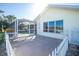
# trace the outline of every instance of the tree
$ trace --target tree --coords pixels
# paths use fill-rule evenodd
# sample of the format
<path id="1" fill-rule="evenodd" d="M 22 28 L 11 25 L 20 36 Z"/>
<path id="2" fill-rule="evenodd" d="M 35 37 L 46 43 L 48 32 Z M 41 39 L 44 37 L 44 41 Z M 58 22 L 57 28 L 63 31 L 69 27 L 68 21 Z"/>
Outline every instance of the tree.
<path id="1" fill-rule="evenodd" d="M 3 18 L 2 14 L 3 16 L 4 11 L 0 10 L 0 31 L 2 31 L 2 27 L 3 25 L 2 24 Z"/>
<path id="2" fill-rule="evenodd" d="M 0 10 L 0 20 L 4 20 L 2 19 L 3 17 L 4 11 Z"/>
<path id="3" fill-rule="evenodd" d="M 9 23 L 11 24 L 16 18 L 14 15 L 7 15 L 6 18 L 7 18 Z"/>
<path id="4" fill-rule="evenodd" d="M 3 20 L 5 21 L 0 20 L 0 30 L 2 33 L 4 29 L 5 31 L 7 27 L 8 29 L 9 25 L 9 22 L 8 24 L 6 20 Z"/>
<path id="5" fill-rule="evenodd" d="M 0 29 L 1 33 L 2 31 L 7 29 L 12 22 L 16 19 L 16 17 L 12 15 L 8 15 L 6 16 L 4 15 L 4 11 L 0 10 Z"/>
<path id="6" fill-rule="evenodd" d="M 0 13 L 4 13 L 4 11 L 0 10 Z"/>

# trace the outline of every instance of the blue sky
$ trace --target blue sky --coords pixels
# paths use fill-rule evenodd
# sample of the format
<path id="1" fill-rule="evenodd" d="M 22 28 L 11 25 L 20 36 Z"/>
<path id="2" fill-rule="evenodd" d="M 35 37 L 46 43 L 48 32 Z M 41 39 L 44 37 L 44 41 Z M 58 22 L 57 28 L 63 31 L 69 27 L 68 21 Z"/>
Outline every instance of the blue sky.
<path id="1" fill-rule="evenodd" d="M 0 10 L 6 11 L 5 12 L 6 16 L 7 15 L 11 14 L 9 15 L 14 15 L 18 18 L 22 18 L 26 17 L 26 18 L 30 15 L 32 6 L 33 5 L 28 3 L 26 4 L 22 3 L 24 4 L 18 3 L 20 4 L 12 3 L 13 4 L 9 3 L 6 4 L 0 3 Z"/>
<path id="2" fill-rule="evenodd" d="M 0 10 L 1 10 L 5 11 L 5 15 L 14 15 L 18 18 L 16 19 L 24 18 L 32 20 L 34 20 L 37 15 L 42 11 L 45 6 L 45 5 L 40 4 L 42 5 L 38 4 L 26 3 L 0 3 Z"/>

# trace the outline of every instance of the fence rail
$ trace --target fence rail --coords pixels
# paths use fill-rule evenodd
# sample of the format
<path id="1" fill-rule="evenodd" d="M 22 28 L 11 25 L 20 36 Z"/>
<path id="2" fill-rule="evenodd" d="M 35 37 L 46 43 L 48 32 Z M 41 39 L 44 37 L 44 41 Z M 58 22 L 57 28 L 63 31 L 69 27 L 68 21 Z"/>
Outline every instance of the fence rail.
<path id="1" fill-rule="evenodd" d="M 65 38 L 64 39 L 59 46 L 52 51 L 52 56 L 65 56 L 68 48 L 68 38 L 67 37 Z"/>
<path id="2" fill-rule="evenodd" d="M 57 48 L 57 50 L 56 55 L 60 56 L 61 55 L 65 56 L 68 48 L 68 39 L 67 36 Z"/>
<path id="3" fill-rule="evenodd" d="M 9 40 L 9 36 L 5 31 L 5 35 L 6 47 L 6 51 L 8 56 L 13 56 L 14 54 L 13 49 L 12 51 L 12 47 Z"/>

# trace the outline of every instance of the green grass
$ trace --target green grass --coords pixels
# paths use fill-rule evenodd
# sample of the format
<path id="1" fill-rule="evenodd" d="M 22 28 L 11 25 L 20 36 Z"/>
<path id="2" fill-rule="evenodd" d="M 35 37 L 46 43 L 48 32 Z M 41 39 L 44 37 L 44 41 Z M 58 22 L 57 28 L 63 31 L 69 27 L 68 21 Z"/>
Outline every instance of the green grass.
<path id="1" fill-rule="evenodd" d="M 0 32 L 0 46 L 4 41 L 5 37 L 4 36 L 4 32 Z"/>

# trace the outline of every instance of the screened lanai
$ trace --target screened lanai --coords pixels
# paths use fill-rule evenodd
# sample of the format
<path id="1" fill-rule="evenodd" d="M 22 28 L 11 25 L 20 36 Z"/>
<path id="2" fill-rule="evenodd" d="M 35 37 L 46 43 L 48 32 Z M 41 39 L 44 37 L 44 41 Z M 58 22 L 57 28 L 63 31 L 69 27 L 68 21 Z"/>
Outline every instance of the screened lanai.
<path id="1" fill-rule="evenodd" d="M 21 35 L 25 36 L 24 35 L 26 36 L 27 35 L 32 35 L 36 34 L 36 26 L 35 22 L 27 20 L 28 19 L 17 19 L 16 23 L 15 24 L 15 35 L 21 36 L 19 35 L 23 36 Z"/>

